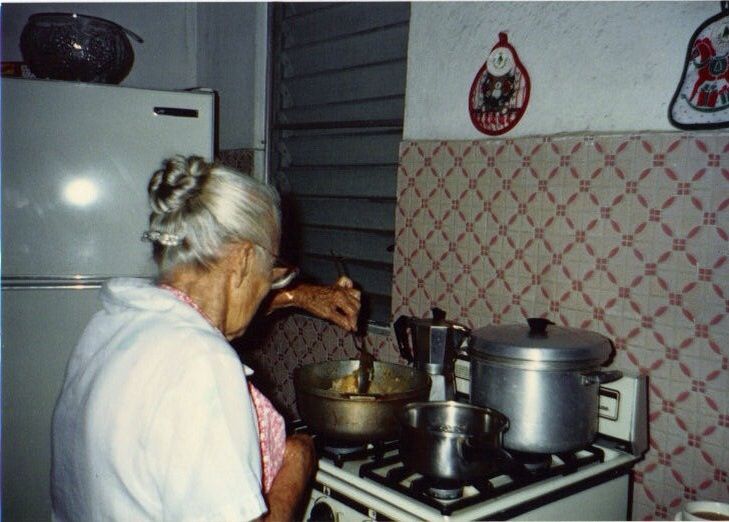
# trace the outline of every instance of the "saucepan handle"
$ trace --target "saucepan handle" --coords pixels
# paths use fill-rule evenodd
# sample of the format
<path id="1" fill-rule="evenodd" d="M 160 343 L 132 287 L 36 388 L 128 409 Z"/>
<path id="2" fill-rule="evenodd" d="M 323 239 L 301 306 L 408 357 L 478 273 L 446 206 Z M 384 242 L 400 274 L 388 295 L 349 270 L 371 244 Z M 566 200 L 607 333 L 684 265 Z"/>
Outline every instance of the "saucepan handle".
<path id="1" fill-rule="evenodd" d="M 610 371 L 595 371 L 587 373 L 581 375 L 581 382 L 584 386 L 595 384 L 603 384 L 615 381 L 623 377 L 623 373 L 619 370 L 614 370 Z"/>
<path id="2" fill-rule="evenodd" d="M 474 437 L 461 437 L 457 439 L 457 452 L 460 459 L 464 462 L 474 462 L 472 461 L 483 459 L 480 444 L 472 442 Z"/>
<path id="3" fill-rule="evenodd" d="M 495 447 L 491 445 L 481 443 L 477 437 L 464 437 L 457 440 L 457 451 L 460 458 L 465 462 L 477 462 L 487 460 L 492 460 L 501 462 L 510 458 L 507 452 L 500 446 Z"/>

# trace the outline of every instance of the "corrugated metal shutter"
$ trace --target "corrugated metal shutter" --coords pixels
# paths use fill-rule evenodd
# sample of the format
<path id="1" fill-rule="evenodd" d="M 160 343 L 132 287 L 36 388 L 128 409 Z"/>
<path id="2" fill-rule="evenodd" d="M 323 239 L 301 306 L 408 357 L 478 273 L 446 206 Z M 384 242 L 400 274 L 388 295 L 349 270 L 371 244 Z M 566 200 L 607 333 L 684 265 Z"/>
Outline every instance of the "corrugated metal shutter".
<path id="1" fill-rule="evenodd" d="M 343 259 L 350 275 L 364 290 L 364 316 L 375 322 L 389 322 L 390 314 L 398 148 L 402 136 L 407 48 L 410 8 L 409 3 L 273 3 L 271 161 L 273 178 L 283 195 L 286 218 L 283 252 L 298 263 L 304 274 L 320 282 L 331 282 L 337 278 L 337 270 L 332 251 Z"/>

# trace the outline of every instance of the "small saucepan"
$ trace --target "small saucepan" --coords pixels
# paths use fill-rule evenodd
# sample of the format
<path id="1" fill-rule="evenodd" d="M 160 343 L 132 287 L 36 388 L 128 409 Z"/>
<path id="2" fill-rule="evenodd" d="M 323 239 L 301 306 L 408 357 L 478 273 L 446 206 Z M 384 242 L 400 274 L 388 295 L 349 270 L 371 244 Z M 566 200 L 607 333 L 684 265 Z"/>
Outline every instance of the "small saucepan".
<path id="1" fill-rule="evenodd" d="M 473 478 L 481 477 L 495 468 L 502 459 L 502 441 L 504 432 L 508 430 L 509 424 L 507 417 L 495 410 L 453 401 L 436 401 L 430 402 L 409 403 L 400 414 L 401 436 L 400 454 L 405 465 L 412 470 L 432 479 L 461 483 L 470 482 Z"/>

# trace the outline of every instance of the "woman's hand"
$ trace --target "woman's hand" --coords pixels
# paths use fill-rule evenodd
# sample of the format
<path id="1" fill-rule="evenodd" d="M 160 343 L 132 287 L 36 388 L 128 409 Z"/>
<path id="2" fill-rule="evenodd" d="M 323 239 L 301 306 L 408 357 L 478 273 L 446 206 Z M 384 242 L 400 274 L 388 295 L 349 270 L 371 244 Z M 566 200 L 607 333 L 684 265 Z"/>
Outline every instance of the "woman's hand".
<path id="1" fill-rule="evenodd" d="M 358 317 L 361 305 L 361 292 L 354 288 L 353 282 L 349 278 L 341 276 L 334 285 L 327 286 L 302 283 L 292 287 L 280 290 L 274 294 L 269 302 L 268 313 L 280 308 L 291 307 L 298 307 L 317 317 L 328 320 L 347 330 L 356 331 Z"/>

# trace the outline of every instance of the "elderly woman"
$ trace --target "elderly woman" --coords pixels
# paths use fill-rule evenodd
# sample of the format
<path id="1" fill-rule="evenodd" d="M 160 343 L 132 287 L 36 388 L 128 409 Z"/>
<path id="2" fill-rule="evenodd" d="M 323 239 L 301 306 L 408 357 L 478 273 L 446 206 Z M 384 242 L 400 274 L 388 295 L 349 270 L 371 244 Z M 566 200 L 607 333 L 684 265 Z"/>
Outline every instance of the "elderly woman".
<path id="1" fill-rule="evenodd" d="M 55 520 L 166 520 L 227 521 L 266 518 L 273 520 L 290 520 L 303 497 L 316 464 L 311 439 L 302 435 L 285 436 L 283 421 L 264 396 L 245 380 L 251 371 L 242 365 L 228 341 L 242 334 L 269 292 L 276 291 L 265 303 L 269 310 L 286 306 L 298 306 L 354 330 L 359 309 L 359 294 L 345 277 L 329 288 L 302 285 L 287 291 L 292 273 L 278 263 L 280 216 L 276 191 L 252 178 L 195 157 L 175 157 L 152 176 L 148 189 L 152 212 L 146 238 L 153 242 L 153 254 L 160 272 L 157 284 L 131 279 L 112 279 L 102 291 L 103 309 L 92 318 L 69 361 L 65 381 L 53 415 L 52 501 Z"/>

